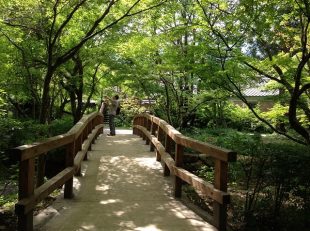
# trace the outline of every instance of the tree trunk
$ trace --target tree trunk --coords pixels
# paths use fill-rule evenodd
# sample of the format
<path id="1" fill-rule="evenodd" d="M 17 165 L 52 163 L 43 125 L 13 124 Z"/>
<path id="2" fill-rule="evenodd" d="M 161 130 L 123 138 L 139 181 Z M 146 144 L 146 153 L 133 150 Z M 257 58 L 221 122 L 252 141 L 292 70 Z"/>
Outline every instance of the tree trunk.
<path id="1" fill-rule="evenodd" d="M 51 67 L 49 67 L 45 76 L 44 81 L 42 97 L 41 104 L 40 116 L 39 120 L 41 124 L 45 124 L 48 120 L 49 116 L 48 114 L 50 107 L 50 84 L 54 73 L 54 69 Z"/>
<path id="2" fill-rule="evenodd" d="M 42 99 L 41 104 L 40 117 L 39 119 L 41 124 L 45 124 L 48 121 L 49 117 L 48 113 L 50 108 L 50 83 L 52 79 L 53 73 L 54 72 L 52 68 L 48 68 L 48 70 L 45 77 L 43 89 Z M 44 183 L 45 169 L 45 165 L 46 159 L 44 154 L 39 157 L 37 169 L 38 167 L 37 174 L 37 187 L 43 184 Z"/>
<path id="3" fill-rule="evenodd" d="M 44 154 L 40 155 L 38 159 L 38 163 L 37 178 L 36 187 L 38 187 L 44 184 L 45 171 L 46 161 L 46 156 L 47 155 Z"/>
<path id="4" fill-rule="evenodd" d="M 83 79 L 84 75 L 83 68 L 82 60 L 80 58 L 78 54 L 77 56 L 73 58 L 73 60 L 75 63 L 75 75 L 77 75 L 77 84 L 75 92 L 77 100 L 76 111 L 75 115 L 74 116 L 74 123 L 76 123 L 80 120 L 82 116 L 83 102 L 83 97 L 84 83 Z"/>

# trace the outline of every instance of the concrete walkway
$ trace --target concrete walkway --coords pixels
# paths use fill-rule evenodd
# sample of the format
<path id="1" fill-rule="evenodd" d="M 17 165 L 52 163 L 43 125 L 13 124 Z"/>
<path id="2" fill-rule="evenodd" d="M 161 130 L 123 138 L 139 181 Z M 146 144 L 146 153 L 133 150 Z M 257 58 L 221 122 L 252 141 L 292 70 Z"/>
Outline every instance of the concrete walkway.
<path id="1" fill-rule="evenodd" d="M 171 178 L 163 177 L 162 168 L 161 164 L 156 162 L 154 153 L 149 152 L 149 148 L 141 138 L 130 134 L 126 131 L 117 131 L 117 135 L 113 137 L 102 135 L 99 137 L 89 153 L 88 160 L 83 162 L 82 171 L 82 176 L 74 178 L 75 186 L 75 198 L 68 200 L 59 198 L 44 212 L 35 217 L 36 230 L 49 231 L 66 231 L 95 230 L 118 231 L 125 230 L 170 231 L 204 231 L 217 230 L 212 226 L 204 221 L 180 202 L 172 197 L 172 187 Z M 47 214 L 53 214 L 52 218 L 46 219 Z M 42 225 L 42 220 L 45 220 L 44 225 Z"/>

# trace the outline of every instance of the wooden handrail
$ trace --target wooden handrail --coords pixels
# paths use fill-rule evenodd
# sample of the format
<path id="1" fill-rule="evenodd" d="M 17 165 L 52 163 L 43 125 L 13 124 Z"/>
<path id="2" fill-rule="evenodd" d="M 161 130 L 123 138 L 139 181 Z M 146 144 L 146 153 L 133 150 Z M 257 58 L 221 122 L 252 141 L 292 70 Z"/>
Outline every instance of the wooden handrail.
<path id="1" fill-rule="evenodd" d="M 33 230 L 33 211 L 36 205 L 56 189 L 65 184 L 64 191 L 64 198 L 73 198 L 73 178 L 74 174 L 80 174 L 82 160 L 87 159 L 87 151 L 91 149 L 91 145 L 99 134 L 103 132 L 103 116 L 100 112 L 95 112 L 85 116 L 68 131 L 67 133 L 49 138 L 42 142 L 38 142 L 28 145 L 22 145 L 11 150 L 12 155 L 15 155 L 19 162 L 19 200 L 15 206 L 15 212 L 18 217 L 18 230 Z M 60 147 L 66 148 L 66 162 L 65 164 L 66 168 L 50 179 L 38 188 L 35 188 L 34 180 L 35 176 L 35 158 L 36 158 Z"/>
<path id="2" fill-rule="evenodd" d="M 135 116 L 133 123 L 133 133 L 142 137 L 146 142 L 146 144 L 150 144 L 150 150 L 156 152 L 156 158 L 158 161 L 163 160 L 164 166 L 164 175 L 167 176 L 170 172 L 175 176 L 174 187 L 174 193 L 175 197 L 181 197 L 182 187 L 183 182 L 186 182 L 192 186 L 195 190 L 199 191 L 201 195 L 206 196 L 214 200 L 213 207 L 213 220 L 210 222 L 221 231 L 225 231 L 227 224 L 227 206 L 230 202 L 230 195 L 227 191 L 228 171 L 228 162 L 232 162 L 236 161 L 236 152 L 222 148 L 216 146 L 205 142 L 198 141 L 183 135 L 165 121 L 159 118 L 146 113 Z M 189 148 L 197 152 L 202 153 L 213 159 L 214 163 L 214 185 L 210 183 L 182 168 L 183 164 L 184 148 Z M 175 153 L 173 160 L 171 153 Z"/>

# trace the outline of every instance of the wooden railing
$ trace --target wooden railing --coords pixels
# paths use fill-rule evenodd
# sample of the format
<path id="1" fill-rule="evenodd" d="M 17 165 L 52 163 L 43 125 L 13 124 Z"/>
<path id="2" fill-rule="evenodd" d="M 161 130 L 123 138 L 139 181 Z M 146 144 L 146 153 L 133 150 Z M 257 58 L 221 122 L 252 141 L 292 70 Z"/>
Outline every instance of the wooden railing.
<path id="1" fill-rule="evenodd" d="M 156 117 L 148 114 L 142 114 L 135 117 L 133 123 L 133 133 L 142 137 L 146 140 L 146 144 L 150 144 L 150 151 L 156 151 L 156 158 L 158 161 L 163 160 L 164 166 L 164 175 L 166 176 L 171 173 L 175 176 L 174 185 L 174 197 L 181 197 L 182 187 L 183 181 L 190 185 L 201 194 L 210 198 L 213 200 L 213 218 L 211 223 L 221 231 L 226 230 L 227 222 L 227 206 L 230 202 L 230 195 L 227 191 L 228 169 L 228 162 L 236 161 L 236 153 L 207 143 L 198 141 L 183 135 L 162 119 Z M 207 182 L 190 172 L 182 168 L 183 162 L 184 148 L 188 148 L 200 153 L 205 154 L 214 160 L 214 184 Z"/>
<path id="2" fill-rule="evenodd" d="M 77 124 L 72 127 L 70 131 L 64 134 L 52 137 L 42 142 L 17 147 L 12 150 L 12 154 L 16 156 L 20 162 L 19 165 L 19 200 L 15 207 L 15 212 L 18 217 L 18 230 L 33 230 L 33 211 L 36 205 L 56 189 L 64 185 L 64 198 L 73 198 L 73 175 L 80 175 L 82 160 L 87 160 L 87 151 L 91 149 L 91 145 L 103 129 L 103 117 L 101 113 L 95 112 L 82 118 Z M 59 148 L 66 148 L 65 169 L 63 170 L 39 187 L 35 188 L 35 164 L 36 160 L 39 156 L 46 155 L 51 151 Z"/>

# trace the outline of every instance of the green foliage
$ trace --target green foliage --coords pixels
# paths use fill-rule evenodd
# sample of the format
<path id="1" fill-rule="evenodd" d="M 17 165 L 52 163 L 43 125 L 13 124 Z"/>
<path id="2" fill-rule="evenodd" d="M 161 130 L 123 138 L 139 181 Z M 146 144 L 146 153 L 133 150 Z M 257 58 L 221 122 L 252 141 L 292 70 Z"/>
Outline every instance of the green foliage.
<path id="1" fill-rule="evenodd" d="M 212 166 L 204 165 L 200 167 L 196 172 L 197 176 L 198 176 L 209 182 L 214 182 L 214 168 Z"/>
<path id="2" fill-rule="evenodd" d="M 258 127 L 261 123 L 257 120 L 251 111 L 246 107 L 241 107 L 237 105 L 236 106 L 230 105 L 230 106 L 227 113 L 228 115 L 228 127 L 234 128 L 238 130 L 248 131 L 253 130 Z"/>
<path id="3" fill-rule="evenodd" d="M 268 118 L 269 121 L 275 126 L 280 123 L 285 123 L 287 126 L 288 124 L 288 119 L 287 115 L 288 111 L 288 106 L 284 106 L 278 103 L 276 103 L 271 110 L 268 111 L 263 113 L 264 117 Z"/>
<path id="4" fill-rule="evenodd" d="M 46 125 L 40 124 L 36 121 L 31 120 L 25 121 L 19 121 L 14 119 L 6 118 L 1 117 L 0 120 L 0 126 L 2 130 L 0 137 L 0 150 L 3 152 L 8 149 L 24 144 L 26 144 L 56 135 L 58 135 L 66 132 L 73 126 L 71 117 L 67 117 L 62 120 L 56 120 L 51 123 L 51 125 Z"/>
<path id="5" fill-rule="evenodd" d="M 7 103 L 4 97 L 5 97 L 5 93 L 1 88 L 0 90 L 0 117 L 4 116 L 6 113 L 6 109 Z"/>
<path id="6" fill-rule="evenodd" d="M 116 116 L 115 123 L 117 127 L 125 127 L 129 128 L 132 127 L 132 122 L 135 115 L 142 113 L 146 111 L 146 108 L 142 106 L 141 107 L 139 100 L 129 98 L 126 99 L 121 101 L 121 111 L 120 115 Z"/>
<path id="7" fill-rule="evenodd" d="M 23 127 L 22 122 L 9 118 L 4 117 L 0 117 L 0 126 L 2 130 L 2 131 L 0 135 L 0 150 L 2 151 L 12 147 L 14 147 L 20 144 L 23 141 L 20 141 L 20 135 L 22 128 Z"/>
<path id="8" fill-rule="evenodd" d="M 60 119 L 53 120 L 49 126 L 48 127 L 49 133 L 49 137 L 58 135 L 63 134 L 67 132 L 72 128 L 74 124 L 73 123 L 72 117 L 68 116 L 66 116 Z"/>
<path id="9" fill-rule="evenodd" d="M 0 207 L 2 207 L 4 209 L 10 209 L 14 208 L 14 206 L 18 198 L 17 199 L 17 195 L 16 193 L 14 194 L 7 195 L 3 196 L 5 195 L 0 195 Z"/>

